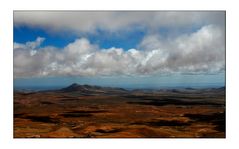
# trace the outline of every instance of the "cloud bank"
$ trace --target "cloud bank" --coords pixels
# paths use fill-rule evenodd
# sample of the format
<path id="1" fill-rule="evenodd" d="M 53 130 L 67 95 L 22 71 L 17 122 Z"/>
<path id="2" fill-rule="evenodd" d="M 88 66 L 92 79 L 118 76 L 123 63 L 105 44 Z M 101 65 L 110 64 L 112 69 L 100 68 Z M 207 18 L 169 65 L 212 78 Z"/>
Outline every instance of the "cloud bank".
<path id="1" fill-rule="evenodd" d="M 107 31 L 112 32 L 116 32 L 122 30 L 129 30 L 137 28 L 142 28 L 146 29 L 150 32 L 152 32 L 160 27 L 164 27 L 177 29 L 194 26 L 200 26 L 205 25 L 216 24 L 219 26 L 225 26 L 225 12 L 221 11 L 145 11 L 82 11 L 14 11 L 14 26 L 26 26 L 43 28 L 51 32 L 66 31 L 72 31 L 75 33 L 93 33 L 99 30 Z"/>
<path id="2" fill-rule="evenodd" d="M 124 75 L 140 75 L 163 74 L 178 73 L 197 74 L 206 73 L 204 74 L 216 73 L 225 71 L 225 34 L 220 25 L 205 25 L 193 33 L 180 35 L 172 38 L 163 38 L 158 34 L 147 34 L 136 49 L 125 49 L 112 47 L 108 49 L 103 49 L 98 46 L 93 44 L 86 38 L 80 38 L 60 49 L 52 46 L 41 47 L 42 42 L 47 39 L 39 37 L 34 41 L 29 41 L 24 44 L 14 43 L 14 78 L 34 77 L 55 76 L 101 76 Z M 39 13 L 39 22 L 35 19 L 29 18 L 29 16 L 24 20 L 15 20 L 20 23 L 28 22 L 27 19 L 31 20 L 33 24 L 38 24 L 43 20 L 45 15 Z M 119 24 L 111 26 L 113 28 L 117 28 L 117 26 L 124 26 L 125 22 L 121 20 Z M 87 30 L 92 26 L 92 21 L 88 21 L 88 26 L 84 29 Z M 44 21 L 49 23 L 44 23 L 50 26 L 52 17 Z M 82 25 L 83 26 L 87 22 L 87 18 Z M 75 26 L 79 25 L 77 20 Z M 17 16 L 15 15 L 16 18 L 24 18 Z M 52 24 L 56 24 L 61 25 L 56 22 Z M 58 20 L 52 19 L 53 22 Z M 72 16 L 72 20 L 74 20 L 74 16 Z M 83 31 L 84 27 L 80 27 Z M 107 19 L 103 20 L 107 22 Z"/>

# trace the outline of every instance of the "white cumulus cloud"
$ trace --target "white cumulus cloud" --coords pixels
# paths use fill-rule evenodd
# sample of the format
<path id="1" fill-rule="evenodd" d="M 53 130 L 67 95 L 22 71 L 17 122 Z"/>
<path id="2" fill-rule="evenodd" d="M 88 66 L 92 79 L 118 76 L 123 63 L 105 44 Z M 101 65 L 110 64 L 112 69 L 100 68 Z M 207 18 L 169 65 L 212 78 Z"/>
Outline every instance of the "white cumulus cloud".
<path id="1" fill-rule="evenodd" d="M 108 49 L 101 49 L 98 45 L 92 44 L 87 38 L 80 38 L 60 49 L 52 46 L 40 47 L 45 38 L 38 37 L 35 41 L 29 41 L 24 44 L 14 43 L 14 78 L 31 77 L 56 76 L 94 76 L 99 75 L 103 76 L 122 75 L 147 75 L 154 74 L 177 73 L 186 73 L 190 74 L 207 73 L 215 73 L 225 71 L 225 33 L 220 26 L 212 25 L 207 25 L 194 32 L 189 34 L 185 34 L 172 38 L 161 38 L 161 36 L 157 34 L 151 34 L 144 37 L 137 49 L 125 49 L 112 47 Z"/>

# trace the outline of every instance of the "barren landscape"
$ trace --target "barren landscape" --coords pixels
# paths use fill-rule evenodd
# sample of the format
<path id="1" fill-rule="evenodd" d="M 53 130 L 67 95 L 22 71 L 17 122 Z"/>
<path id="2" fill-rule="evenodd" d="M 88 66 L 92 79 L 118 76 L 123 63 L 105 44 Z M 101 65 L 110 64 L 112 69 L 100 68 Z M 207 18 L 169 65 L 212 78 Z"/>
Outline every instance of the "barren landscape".
<path id="1" fill-rule="evenodd" d="M 14 91 L 14 138 L 225 138 L 225 87 L 217 88 L 196 89 L 192 88 L 167 89 L 153 90 L 140 89 L 136 90 L 127 90 L 120 88 L 115 88 L 85 85 L 73 84 L 65 88 L 59 90 L 27 92 L 25 91 Z"/>

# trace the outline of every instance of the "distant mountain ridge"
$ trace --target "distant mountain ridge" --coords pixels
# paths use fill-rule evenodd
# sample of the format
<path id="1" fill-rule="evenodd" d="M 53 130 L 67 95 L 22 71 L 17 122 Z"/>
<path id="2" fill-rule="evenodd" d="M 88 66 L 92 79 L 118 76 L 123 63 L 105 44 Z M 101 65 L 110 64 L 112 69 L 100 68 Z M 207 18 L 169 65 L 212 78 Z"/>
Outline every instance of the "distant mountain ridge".
<path id="1" fill-rule="evenodd" d="M 143 89 L 127 90 L 123 88 L 113 87 L 105 87 L 93 85 L 85 85 L 87 84 L 82 85 L 75 83 L 73 83 L 67 87 L 63 88 L 57 91 L 64 92 L 78 92 L 85 95 L 90 95 L 105 94 L 112 95 L 110 94 L 115 94 L 134 93 L 153 93 L 151 92 L 158 93 L 168 92 L 175 93 L 179 93 L 183 92 L 187 93 L 194 92 L 216 92 L 220 93 L 221 92 L 225 92 L 225 87 L 215 88 L 196 89 L 192 88 L 171 89 L 157 89 L 159 90 L 153 89 Z"/>
<path id="2" fill-rule="evenodd" d="M 58 91 L 65 92 L 78 92 L 90 94 L 99 93 L 105 93 L 105 94 L 109 93 L 113 94 L 111 93 L 124 93 L 128 91 L 122 88 L 106 87 L 91 85 L 82 85 L 75 83 L 74 83 L 69 86 L 61 89 Z"/>

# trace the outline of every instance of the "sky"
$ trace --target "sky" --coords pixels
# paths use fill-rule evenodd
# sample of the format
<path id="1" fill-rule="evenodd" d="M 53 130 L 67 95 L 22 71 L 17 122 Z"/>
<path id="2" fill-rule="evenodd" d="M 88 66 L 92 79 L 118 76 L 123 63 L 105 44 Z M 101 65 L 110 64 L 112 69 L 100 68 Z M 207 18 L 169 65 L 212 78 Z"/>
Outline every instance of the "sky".
<path id="1" fill-rule="evenodd" d="M 14 62 L 13 66 L 15 87 L 51 86 L 66 86 L 72 83 L 86 84 L 130 88 L 151 88 L 176 87 L 225 86 L 225 11 L 14 11 L 14 41 L 13 54 Z"/>

